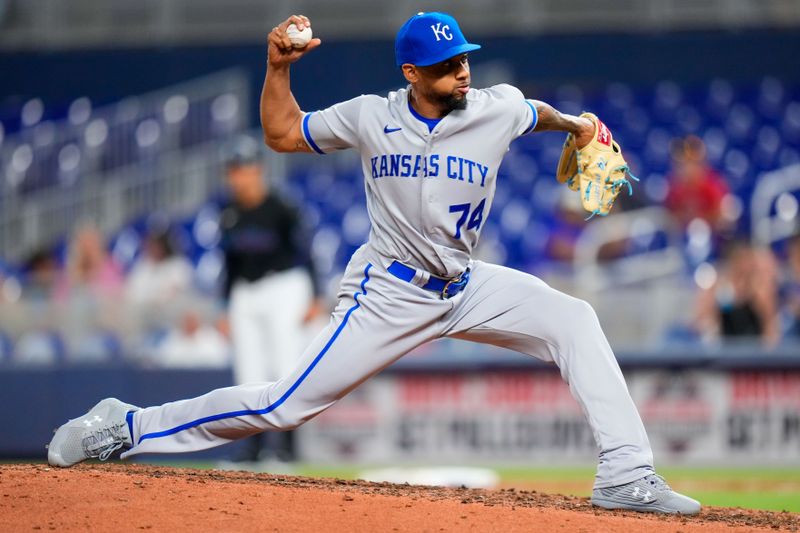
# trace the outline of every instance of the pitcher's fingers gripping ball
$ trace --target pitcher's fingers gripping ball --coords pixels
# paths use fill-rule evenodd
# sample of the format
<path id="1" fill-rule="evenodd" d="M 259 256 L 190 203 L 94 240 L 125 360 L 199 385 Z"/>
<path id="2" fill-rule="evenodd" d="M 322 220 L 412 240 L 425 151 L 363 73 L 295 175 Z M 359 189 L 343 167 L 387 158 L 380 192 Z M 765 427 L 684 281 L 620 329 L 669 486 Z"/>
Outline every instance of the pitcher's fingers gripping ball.
<path id="1" fill-rule="evenodd" d="M 567 183 L 571 190 L 579 191 L 583 207 L 591 214 L 589 218 L 595 215 L 604 216 L 608 215 L 618 194 L 625 188 L 632 194 L 632 187 L 627 177 L 637 181 L 639 180 L 630 173 L 628 165 L 617 142 L 613 140 L 610 130 L 592 113 L 585 112 L 579 116 L 592 120 L 595 125 L 595 133 L 589 144 L 580 149 L 577 148 L 575 136 L 571 133 L 567 135 L 557 169 L 557 179 L 562 183 Z"/>
<path id="2" fill-rule="evenodd" d="M 310 26 L 304 26 L 302 30 L 295 24 L 291 24 L 286 28 L 286 33 L 291 43 L 294 48 L 305 48 L 312 39 L 312 31 Z"/>
<path id="3" fill-rule="evenodd" d="M 292 63 L 321 44 L 321 40 L 317 38 L 312 38 L 311 21 L 303 15 L 292 15 L 280 24 L 273 28 L 268 37 L 269 48 L 268 53 L 270 58 L 281 59 L 281 62 Z"/>

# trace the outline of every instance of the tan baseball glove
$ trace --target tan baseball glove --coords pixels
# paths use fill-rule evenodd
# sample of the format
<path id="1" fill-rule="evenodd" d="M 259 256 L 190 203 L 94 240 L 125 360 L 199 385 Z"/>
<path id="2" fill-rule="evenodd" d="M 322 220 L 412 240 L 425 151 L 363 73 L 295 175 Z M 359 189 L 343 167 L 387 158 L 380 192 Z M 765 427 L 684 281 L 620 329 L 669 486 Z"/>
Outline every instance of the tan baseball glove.
<path id="1" fill-rule="evenodd" d="M 574 135 L 568 134 L 563 147 L 557 170 L 557 178 L 561 183 L 565 183 L 573 190 L 580 192 L 583 207 L 592 214 L 587 218 L 597 215 L 604 216 L 608 215 L 616 198 L 623 188 L 627 188 L 629 194 L 632 194 L 632 187 L 627 177 L 639 181 L 630 172 L 619 146 L 613 139 L 610 130 L 592 113 L 585 112 L 579 116 L 590 119 L 595 125 L 595 133 L 593 139 L 581 149 L 577 148 Z"/>

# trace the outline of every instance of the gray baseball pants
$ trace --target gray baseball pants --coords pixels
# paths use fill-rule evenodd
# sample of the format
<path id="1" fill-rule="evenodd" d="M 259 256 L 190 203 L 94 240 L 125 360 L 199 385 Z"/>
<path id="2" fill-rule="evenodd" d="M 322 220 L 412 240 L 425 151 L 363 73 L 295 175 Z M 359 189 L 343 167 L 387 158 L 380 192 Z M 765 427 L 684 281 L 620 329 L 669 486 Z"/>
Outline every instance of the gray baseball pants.
<path id="1" fill-rule="evenodd" d="M 467 288 L 450 299 L 397 278 L 385 270 L 393 260 L 380 256 L 366 244 L 354 254 L 343 277 L 336 307 L 327 326 L 308 347 L 293 370 L 281 380 L 268 383 L 252 383 L 215 390 L 199 397 L 135 411 L 132 422 L 134 446 L 123 454 L 124 458 L 146 453 L 174 453 L 204 450 L 263 431 L 281 431 L 296 428 L 335 403 L 356 387 L 422 343 L 443 337 L 451 337 L 505 347 L 556 364 L 585 414 L 599 448 L 599 463 L 594 488 L 603 488 L 633 481 L 653 472 L 653 458 L 647 435 L 618 365 L 593 309 L 585 302 L 555 290 L 536 277 L 506 267 L 475 261 Z"/>

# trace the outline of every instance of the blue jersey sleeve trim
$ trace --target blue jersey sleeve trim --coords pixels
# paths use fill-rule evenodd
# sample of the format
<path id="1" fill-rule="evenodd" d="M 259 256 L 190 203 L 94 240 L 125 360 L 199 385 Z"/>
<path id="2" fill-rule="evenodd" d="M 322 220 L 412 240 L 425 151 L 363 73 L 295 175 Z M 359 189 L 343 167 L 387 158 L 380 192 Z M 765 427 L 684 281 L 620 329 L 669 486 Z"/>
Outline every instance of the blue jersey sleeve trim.
<path id="1" fill-rule="evenodd" d="M 532 113 L 532 121 L 529 127 L 524 131 L 522 135 L 525 135 L 531 132 L 535 127 L 538 122 L 538 113 L 534 105 L 530 101 L 526 99 L 525 102 L 531 109 Z"/>
<path id="2" fill-rule="evenodd" d="M 328 351 L 346 325 L 352 313 L 361 306 L 357 298 L 361 295 L 366 296 L 368 292 L 366 285 L 369 280 L 369 274 L 372 264 L 368 263 L 364 271 L 364 278 L 360 285 L 361 292 L 356 292 L 354 296 L 355 304 L 349 308 L 341 323 L 324 347 L 302 374 L 282 396 L 273 403 L 262 409 L 254 410 L 240 410 L 212 415 L 191 421 L 164 431 L 148 433 L 140 436 L 137 443 L 138 444 L 145 440 L 168 436 L 207 423 L 224 419 L 252 415 L 262 415 L 270 413 L 286 401 L 309 375 Z"/>
<path id="3" fill-rule="evenodd" d="M 325 156 L 325 152 L 322 151 L 314 141 L 311 136 L 308 126 L 308 122 L 310 117 L 313 113 L 306 113 L 302 120 L 302 132 L 305 139 L 308 145 L 316 152 Z"/>

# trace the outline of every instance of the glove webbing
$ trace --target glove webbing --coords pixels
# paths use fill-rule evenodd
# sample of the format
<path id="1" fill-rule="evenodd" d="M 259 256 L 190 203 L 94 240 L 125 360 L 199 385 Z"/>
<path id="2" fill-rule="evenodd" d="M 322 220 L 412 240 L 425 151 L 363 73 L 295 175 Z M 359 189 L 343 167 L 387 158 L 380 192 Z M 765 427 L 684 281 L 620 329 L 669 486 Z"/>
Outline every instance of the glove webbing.
<path id="1" fill-rule="evenodd" d="M 628 189 L 628 194 L 630 197 L 633 193 L 632 185 L 628 179 L 624 178 L 620 178 L 612 183 L 612 187 L 626 185 Z M 622 171 L 635 181 L 640 182 L 639 178 L 632 174 L 627 164 L 622 166 L 616 167 L 611 172 Z M 596 208 L 588 217 L 583 220 L 588 221 L 596 215 L 605 217 L 611 212 L 601 213 L 599 208 Z M 587 185 L 585 196 L 588 199 L 591 186 L 593 182 Z M 615 200 L 613 197 L 608 203 L 609 208 Z M 569 183 L 573 182 L 575 175 L 574 175 L 569 179 Z"/>

